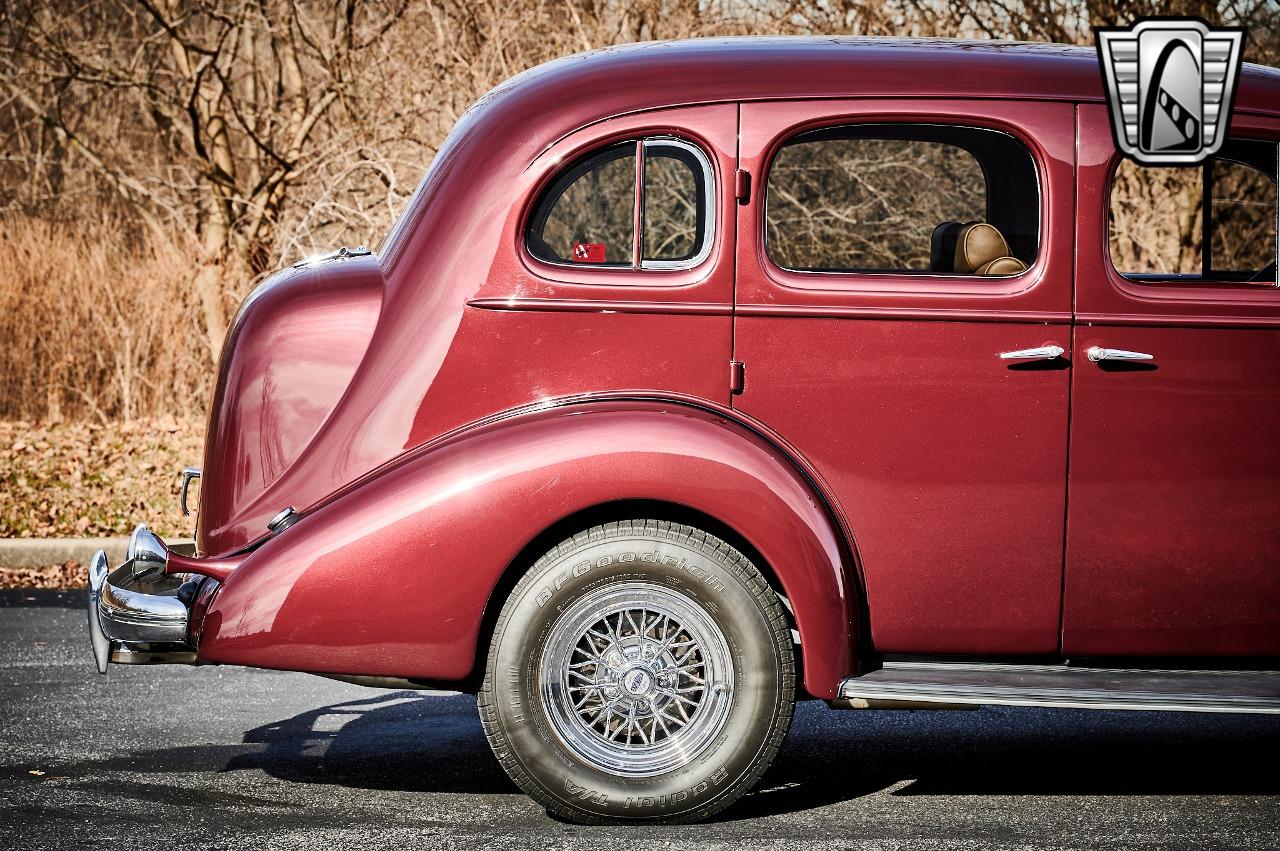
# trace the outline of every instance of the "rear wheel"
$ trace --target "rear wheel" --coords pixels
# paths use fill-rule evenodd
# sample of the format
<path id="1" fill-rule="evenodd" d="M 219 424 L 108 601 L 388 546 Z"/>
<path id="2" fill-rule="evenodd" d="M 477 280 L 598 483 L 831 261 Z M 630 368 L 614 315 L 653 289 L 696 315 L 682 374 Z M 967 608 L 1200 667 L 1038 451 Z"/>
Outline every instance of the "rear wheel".
<path id="1" fill-rule="evenodd" d="M 779 600 L 754 564 L 720 538 L 689 526 L 651 519 L 599 525 L 563 542 L 539 559 L 513 590 L 497 621 L 479 697 L 480 718 L 496 756 L 515 782 L 556 816 L 584 823 L 633 820 L 695 821 L 720 811 L 749 789 L 772 761 L 790 723 L 794 705 L 794 663 L 789 628 Z"/>

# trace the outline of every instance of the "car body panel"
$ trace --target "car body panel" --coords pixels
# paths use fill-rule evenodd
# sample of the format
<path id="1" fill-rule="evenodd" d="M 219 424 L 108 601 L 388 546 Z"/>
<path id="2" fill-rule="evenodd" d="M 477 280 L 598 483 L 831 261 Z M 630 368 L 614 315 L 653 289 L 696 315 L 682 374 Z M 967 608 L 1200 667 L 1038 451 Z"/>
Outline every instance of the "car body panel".
<path id="1" fill-rule="evenodd" d="M 1280 656 L 1280 289 L 1253 285 L 1151 285 L 1124 279 L 1111 265 L 1107 247 L 1107 184 L 1118 159 L 1106 130 L 1107 114 L 1104 107 L 1087 105 L 1080 108 L 1080 190 L 1076 352 L 1102 346 L 1154 354 L 1152 362 L 1114 367 L 1076 358 L 1072 400 L 1070 506 L 1066 547 L 1064 653 L 1093 656 Z M 1280 141 L 1280 120 L 1237 114 L 1231 135 Z"/>
<path id="2" fill-rule="evenodd" d="M 740 533 L 772 566 L 793 610 L 805 651 L 805 680 L 816 697 L 833 697 L 840 677 L 852 669 L 849 632 L 855 602 L 839 535 L 817 494 L 792 462 L 766 441 L 725 416 L 677 402 L 598 402 L 535 410 L 496 421 L 448 439 L 356 484 L 247 556 L 226 581 L 205 615 L 199 653 L 205 661 L 317 672 L 447 680 L 464 678 L 473 670 L 481 623 L 499 578 L 540 532 L 584 509 L 621 500 L 671 501 L 677 487 L 680 505 L 708 515 Z"/>
<path id="3" fill-rule="evenodd" d="M 202 483 L 202 511 L 209 510 L 221 521 L 203 531 L 201 550 L 214 555 L 245 547 L 266 534 L 266 521 L 288 505 L 303 509 L 366 472 L 453 429 L 512 407 L 595 391 L 646 390 L 695 395 L 720 403 L 727 401 L 725 374 L 730 355 L 734 249 L 732 228 L 720 228 L 710 257 L 695 270 L 610 274 L 537 263 L 523 253 L 520 228 L 528 199 L 575 153 L 619 138 L 670 133 L 674 129 L 706 146 L 717 171 L 719 214 L 732 209 L 732 172 L 736 156 L 737 105 L 652 112 L 586 128 L 544 148 L 491 139 L 488 149 L 475 141 L 446 145 L 419 193 L 448 195 L 427 212 L 405 214 L 416 221 L 413 232 L 380 258 L 388 282 L 378 326 L 344 398 L 296 461 L 267 487 L 246 498 L 224 493 L 219 467 L 208 467 Z M 613 310 L 609 300 L 648 303 L 647 312 Z M 525 310 L 521 300 L 536 299 L 552 310 Z M 586 309 L 556 310 L 559 299 Z M 696 313 L 679 309 L 690 304 L 702 307 Z M 554 143 L 558 130 L 545 134 Z"/>
<path id="4" fill-rule="evenodd" d="M 383 284 L 378 264 L 371 256 L 284 270 L 263 282 L 245 302 L 232 324 L 224 349 L 206 439 L 204 469 L 217 472 L 205 479 L 201 490 L 199 542 L 202 553 L 230 551 L 235 545 L 222 543 L 239 507 L 256 499 L 296 462 L 348 387 L 373 334 L 381 304 Z"/>
<path id="5" fill-rule="evenodd" d="M 1000 352 L 1051 344 L 1070 349 L 1074 108 L 1069 103 L 892 101 L 743 104 L 742 165 L 760 177 L 752 203 L 739 209 L 740 249 L 735 357 L 746 364 L 746 388 L 734 405 L 784 434 L 829 482 L 855 533 L 867 587 L 871 641 L 880 653 L 1056 654 L 1058 647 L 1069 379 L 1066 360 L 1031 370 L 999 359 Z M 972 124 L 1007 131 L 1024 140 L 1040 165 L 1042 188 L 1042 235 L 1038 261 L 1022 276 L 989 280 L 954 276 L 786 272 L 770 261 L 761 238 L 767 163 L 784 140 L 818 125 L 894 122 Z"/>

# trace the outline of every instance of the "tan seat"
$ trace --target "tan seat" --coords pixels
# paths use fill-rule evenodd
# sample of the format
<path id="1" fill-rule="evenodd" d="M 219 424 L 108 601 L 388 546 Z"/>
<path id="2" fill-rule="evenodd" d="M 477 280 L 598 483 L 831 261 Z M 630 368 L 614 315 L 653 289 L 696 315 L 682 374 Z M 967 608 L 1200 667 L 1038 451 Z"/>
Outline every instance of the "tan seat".
<path id="1" fill-rule="evenodd" d="M 1023 262 L 1011 255 L 1007 242 L 997 228 L 990 224 L 982 222 L 973 222 L 962 226 L 956 237 L 953 270 L 955 274 L 968 274 L 982 276 L 1007 276 L 1019 274 L 1028 268 Z"/>

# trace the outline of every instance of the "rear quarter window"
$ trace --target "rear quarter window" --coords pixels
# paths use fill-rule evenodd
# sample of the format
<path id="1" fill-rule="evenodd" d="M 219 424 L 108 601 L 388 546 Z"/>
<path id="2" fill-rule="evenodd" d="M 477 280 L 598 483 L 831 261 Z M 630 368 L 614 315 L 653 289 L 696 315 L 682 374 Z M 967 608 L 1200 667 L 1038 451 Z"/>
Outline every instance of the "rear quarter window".
<path id="1" fill-rule="evenodd" d="M 714 235 L 714 178 L 708 157 L 693 144 L 674 138 L 660 137 L 622 142 L 587 155 L 556 177 L 539 198 L 526 228 L 526 247 L 534 258 L 549 263 L 649 270 L 690 268 L 708 257 Z"/>

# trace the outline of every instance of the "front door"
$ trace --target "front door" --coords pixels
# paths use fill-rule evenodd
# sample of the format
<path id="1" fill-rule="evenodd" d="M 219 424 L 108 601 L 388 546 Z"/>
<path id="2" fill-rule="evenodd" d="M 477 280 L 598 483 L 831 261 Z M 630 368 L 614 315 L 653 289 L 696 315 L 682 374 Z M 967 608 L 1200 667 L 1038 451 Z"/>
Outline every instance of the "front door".
<path id="1" fill-rule="evenodd" d="M 1070 103 L 882 100 L 747 103 L 741 106 L 740 165 L 751 175 L 751 192 L 738 213 L 739 252 L 734 357 L 745 364 L 743 390 L 733 404 L 782 435 L 811 463 L 842 511 L 855 539 L 875 650 L 886 653 L 1051 654 L 1058 652 L 1067 448 L 1073 222 L 1074 109 Z"/>
<path id="2" fill-rule="evenodd" d="M 1151 168 L 1120 160 L 1114 149 L 1104 105 L 1082 105 L 1079 112 L 1080 130 L 1077 326 L 1075 330 L 1063 647 L 1067 655 L 1280 655 L 1280 291 L 1276 287 L 1276 142 L 1280 137 L 1280 120 L 1237 114 L 1225 148 L 1204 168 Z"/>

